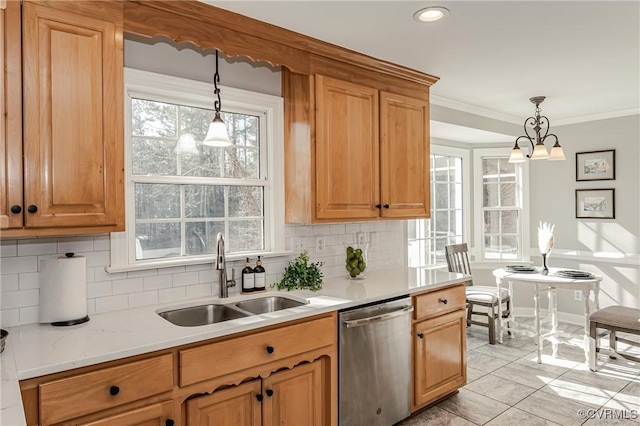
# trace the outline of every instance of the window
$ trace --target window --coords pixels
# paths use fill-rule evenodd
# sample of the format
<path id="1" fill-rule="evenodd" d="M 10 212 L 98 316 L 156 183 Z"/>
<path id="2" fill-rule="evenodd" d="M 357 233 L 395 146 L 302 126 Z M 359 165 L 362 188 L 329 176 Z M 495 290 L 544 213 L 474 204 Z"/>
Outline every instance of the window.
<path id="1" fill-rule="evenodd" d="M 222 89 L 224 111 L 222 116 L 234 145 L 227 148 L 206 146 L 201 144 L 213 115 L 213 85 L 134 70 L 126 70 L 125 124 L 126 201 L 127 209 L 126 232 L 112 237 L 112 269 L 124 268 L 128 265 L 158 267 L 196 261 L 211 261 L 211 255 L 216 249 L 216 239 L 219 232 L 225 236 L 227 254 L 238 257 L 243 253 L 266 253 L 283 249 L 283 223 L 281 188 L 283 180 L 282 166 L 276 163 L 282 156 L 282 98 L 227 88 Z"/>
<path id="2" fill-rule="evenodd" d="M 441 265 L 446 264 L 445 253 L 445 246 L 464 242 L 467 226 L 465 222 L 467 217 L 464 207 L 469 205 L 468 201 L 468 185 L 464 180 L 468 179 L 469 173 L 463 169 L 468 169 L 468 150 L 434 146 L 430 158 L 431 204 L 431 219 L 424 219 L 410 220 L 408 224 L 408 252 L 409 266 Z"/>
<path id="3" fill-rule="evenodd" d="M 476 171 L 475 189 L 476 199 L 476 228 L 477 232 L 476 249 L 480 248 L 481 252 L 480 258 L 486 260 L 513 260 L 525 258 L 528 245 L 525 229 L 528 222 L 528 216 L 522 207 L 525 193 L 524 164 L 508 163 L 508 151 L 484 150 L 477 150 L 474 167 Z"/>

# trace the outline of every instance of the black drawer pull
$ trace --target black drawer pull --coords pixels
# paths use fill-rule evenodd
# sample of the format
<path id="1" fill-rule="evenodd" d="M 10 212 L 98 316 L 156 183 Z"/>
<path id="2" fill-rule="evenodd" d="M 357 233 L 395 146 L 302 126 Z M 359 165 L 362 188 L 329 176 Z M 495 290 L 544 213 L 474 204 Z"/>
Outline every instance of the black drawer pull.
<path id="1" fill-rule="evenodd" d="M 165 426 L 174 426 L 175 422 L 173 419 L 167 419 L 165 422 Z"/>
<path id="2" fill-rule="evenodd" d="M 110 395 L 114 396 L 118 394 L 120 392 L 120 388 L 117 386 L 111 386 L 109 390 Z"/>
<path id="3" fill-rule="evenodd" d="M 424 334 L 422 333 L 418 333 L 417 336 L 421 339 L 425 338 L 424 337 Z"/>
<path id="4" fill-rule="evenodd" d="M 17 205 L 13 205 L 10 210 L 14 214 L 19 214 L 22 210 L 21 206 Z"/>
<path id="5" fill-rule="evenodd" d="M 36 213 L 38 209 L 37 206 L 33 205 L 29 205 L 27 209 L 28 212 L 31 213 Z"/>
<path id="6" fill-rule="evenodd" d="M 266 350 L 269 354 L 272 354 L 274 351 L 275 350 L 273 346 L 268 346 L 267 345 Z"/>
<path id="7" fill-rule="evenodd" d="M 383 208 L 382 207 L 382 205 L 380 204 L 376 204 L 375 207 L 379 209 Z"/>
<path id="8" fill-rule="evenodd" d="M 445 305 L 448 303 L 447 299 L 440 299 L 440 302 Z"/>
<path id="9" fill-rule="evenodd" d="M 383 207 L 386 209 L 389 209 L 390 207 L 390 205 L 389 204 L 385 204 Z"/>
<path id="10" fill-rule="evenodd" d="M 263 399 L 263 395 L 261 394 L 257 394 L 256 397 L 256 398 L 260 403 Z"/>
<path id="11" fill-rule="evenodd" d="M 271 397 L 273 395 L 274 391 L 271 389 L 267 389 L 266 392 L 267 396 Z"/>

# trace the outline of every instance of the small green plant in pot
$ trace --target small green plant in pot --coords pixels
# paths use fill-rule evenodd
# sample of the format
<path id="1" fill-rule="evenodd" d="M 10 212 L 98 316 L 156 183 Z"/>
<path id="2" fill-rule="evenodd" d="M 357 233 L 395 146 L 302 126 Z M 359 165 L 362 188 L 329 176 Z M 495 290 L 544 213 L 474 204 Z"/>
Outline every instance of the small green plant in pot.
<path id="1" fill-rule="evenodd" d="M 304 250 L 299 256 L 286 267 L 281 281 L 277 283 L 272 284 L 271 287 L 277 287 L 278 290 L 285 290 L 289 291 L 297 289 L 302 289 L 314 291 L 319 291 L 322 287 L 322 272 L 319 267 L 323 265 L 323 262 L 309 263 L 308 253 Z"/>

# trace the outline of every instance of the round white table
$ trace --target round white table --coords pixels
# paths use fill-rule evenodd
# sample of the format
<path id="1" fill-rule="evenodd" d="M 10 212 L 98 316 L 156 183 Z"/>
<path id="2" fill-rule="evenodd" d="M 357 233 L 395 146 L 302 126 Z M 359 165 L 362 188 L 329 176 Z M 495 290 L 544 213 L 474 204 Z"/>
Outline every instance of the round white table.
<path id="1" fill-rule="evenodd" d="M 555 339 L 557 331 L 557 304 L 556 289 L 581 290 L 584 303 L 584 337 L 583 346 L 585 353 L 585 361 L 589 361 L 589 317 L 591 312 L 589 300 L 590 292 L 593 292 L 594 310 L 599 310 L 599 289 L 602 278 L 599 274 L 587 279 L 570 279 L 555 275 L 556 272 L 567 268 L 549 268 L 549 272 L 546 276 L 539 273 L 515 273 L 501 268 L 493 271 L 499 291 L 500 296 L 500 289 L 508 286 L 509 294 L 513 294 L 513 285 L 529 284 L 534 286 L 534 302 L 535 336 L 537 348 L 537 362 L 542 363 L 542 348 L 544 339 L 553 336 L 553 356 L 557 355 L 557 339 Z M 549 310 L 551 317 L 551 329 L 549 333 L 543 334 L 541 330 L 540 303 L 540 295 L 546 292 L 549 296 Z M 513 305 L 509 316 L 505 318 L 502 317 L 502 304 L 498 302 L 499 312 L 498 330 L 499 342 L 503 344 L 503 331 L 507 328 L 504 324 L 514 320 L 513 315 Z M 513 297 L 510 298 L 513 304 Z"/>

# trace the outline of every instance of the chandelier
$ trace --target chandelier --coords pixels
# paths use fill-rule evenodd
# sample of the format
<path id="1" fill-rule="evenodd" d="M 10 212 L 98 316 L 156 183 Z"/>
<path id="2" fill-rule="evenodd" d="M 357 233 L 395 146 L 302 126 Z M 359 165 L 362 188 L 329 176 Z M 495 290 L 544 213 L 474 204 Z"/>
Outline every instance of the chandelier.
<path id="1" fill-rule="evenodd" d="M 541 116 L 541 109 L 539 105 L 545 100 L 545 96 L 530 97 L 530 101 L 536 105 L 535 115 L 526 119 L 524 125 L 525 135 L 520 136 L 516 139 L 515 144 L 508 161 L 510 163 L 517 163 L 526 161 L 522 151 L 519 146 L 519 142 L 522 140 L 528 141 L 531 146 L 531 152 L 526 154 L 526 158 L 534 160 L 543 159 L 547 159 L 552 161 L 565 160 L 564 152 L 555 134 L 549 134 L 549 119 L 545 116 Z M 552 148 L 549 154 L 544 144 L 548 137 L 555 139 L 555 143 Z M 529 132 L 533 129 L 533 134 Z"/>

